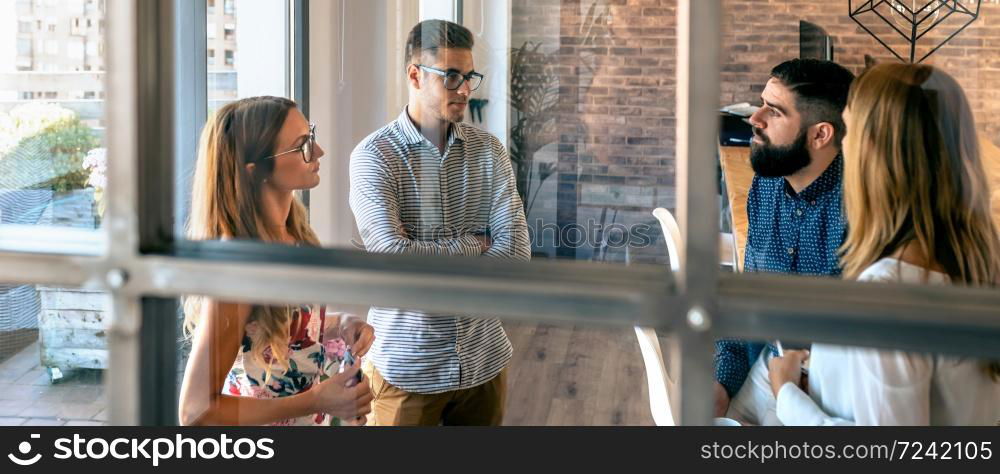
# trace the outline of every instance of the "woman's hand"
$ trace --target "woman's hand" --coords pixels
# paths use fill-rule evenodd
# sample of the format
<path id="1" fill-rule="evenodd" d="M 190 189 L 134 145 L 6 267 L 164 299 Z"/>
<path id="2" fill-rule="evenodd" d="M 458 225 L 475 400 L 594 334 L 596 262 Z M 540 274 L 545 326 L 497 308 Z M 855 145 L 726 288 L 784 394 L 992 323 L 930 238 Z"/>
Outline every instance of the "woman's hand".
<path id="1" fill-rule="evenodd" d="M 364 357 L 369 350 L 375 338 L 373 328 L 363 320 L 355 318 L 351 318 L 345 321 L 341 329 L 341 335 L 345 342 L 351 349 L 352 354 L 356 357 Z"/>
<path id="2" fill-rule="evenodd" d="M 360 370 L 360 364 L 356 364 L 341 373 L 333 375 L 328 379 L 320 383 L 312 390 L 314 401 L 315 412 L 327 413 L 345 420 L 354 420 L 365 415 L 370 412 L 370 404 L 373 398 L 367 378 L 363 378 L 357 385 L 349 386 Z"/>
<path id="3" fill-rule="evenodd" d="M 768 364 L 770 381 L 773 392 L 776 398 L 782 386 L 787 382 L 791 382 L 798 386 L 801 385 L 802 370 L 803 362 L 809 358 L 809 351 L 805 350 L 786 350 L 783 357 L 773 357 Z"/>
<path id="4" fill-rule="evenodd" d="M 365 426 L 367 423 L 367 416 L 363 415 L 353 419 L 341 419 L 342 426 Z"/>

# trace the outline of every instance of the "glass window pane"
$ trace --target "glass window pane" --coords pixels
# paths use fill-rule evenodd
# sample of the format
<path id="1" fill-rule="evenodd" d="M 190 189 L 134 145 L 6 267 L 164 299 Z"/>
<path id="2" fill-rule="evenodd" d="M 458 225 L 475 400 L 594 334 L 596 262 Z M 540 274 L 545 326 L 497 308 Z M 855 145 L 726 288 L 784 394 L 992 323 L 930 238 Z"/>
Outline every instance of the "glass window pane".
<path id="1" fill-rule="evenodd" d="M 347 423 L 345 412 L 334 410 L 317 413 L 294 408 L 262 410 L 239 407 L 231 410 L 220 410 L 218 405 L 206 402 L 205 398 L 221 393 L 228 397 L 273 399 L 298 395 L 307 390 L 346 391 L 346 387 L 332 387 L 334 377 L 341 371 L 350 339 L 342 335 L 361 322 L 355 314 L 363 314 L 367 307 L 311 304 L 295 305 L 261 305 L 220 302 L 197 296 L 185 297 L 179 321 L 183 336 L 178 340 L 179 405 L 182 424 L 258 425 L 338 425 Z M 232 354 L 232 369 L 224 373 L 221 379 L 210 379 L 208 365 L 217 349 Z M 237 331 L 225 331 L 230 337 L 215 334 L 224 318 L 244 323 Z M 213 346 L 209 339 L 224 347 Z"/>
<path id="2" fill-rule="evenodd" d="M 321 83 L 312 85 L 310 92 L 337 103 L 339 110 L 309 109 L 319 127 L 318 139 L 329 156 L 321 168 L 322 183 L 310 193 L 310 216 L 324 244 L 379 252 L 483 255 L 471 242 L 476 233 L 490 234 L 489 248 L 503 249 L 502 228 L 513 229 L 528 240 L 523 253 L 534 259 L 586 260 L 620 264 L 666 264 L 668 249 L 653 209 L 676 210 L 674 135 L 675 122 L 676 2 L 582 2 L 555 0 L 498 2 L 464 1 L 461 19 L 474 44 L 469 65 L 446 64 L 449 60 L 428 54 L 415 58 L 403 58 L 408 36 L 419 21 L 450 16 L 451 2 L 421 2 L 420 8 L 396 10 L 383 24 L 379 13 L 357 3 L 331 9 L 335 18 L 343 18 L 337 34 L 330 34 L 323 46 L 311 45 L 312 52 L 332 50 L 333 62 L 314 52 L 312 74 L 323 70 Z M 406 117 L 419 131 L 437 128 L 413 119 L 417 111 L 402 112 L 426 101 L 434 120 L 462 106 L 445 102 L 455 95 L 468 105 L 444 122 L 459 123 L 478 134 L 477 143 L 495 140 L 500 145 L 486 155 L 511 167 L 483 179 L 489 186 L 479 186 L 478 176 L 463 169 L 442 167 L 440 177 L 430 170 L 363 184 L 364 177 L 352 174 L 353 152 L 373 133 Z M 477 72 L 486 77 L 475 91 L 464 92 L 463 85 L 445 97 L 444 77 L 423 67 L 420 74 L 439 94 L 411 87 L 406 68 L 424 60 L 464 73 Z M 421 156 L 390 157 L 403 168 L 424 169 L 417 161 L 446 153 L 464 153 L 427 133 L 413 136 L 421 144 Z M 398 191 L 394 207 L 352 203 L 346 194 L 361 197 L 392 179 L 422 184 Z M 350 19 L 363 17 L 392 31 L 388 45 L 380 30 Z M 373 222 L 361 222 L 364 215 L 408 230 L 373 229 Z M 375 172 L 355 166 L 355 173 Z M 461 159 L 473 160 L 474 149 Z M 494 189 L 500 197 L 483 194 Z"/>
<path id="3" fill-rule="evenodd" d="M 110 299 L 105 293 L 69 288 L 59 288 L 42 285 L 0 285 L 0 375 L 5 381 L 4 390 L 0 391 L 0 426 L 92 426 L 106 424 L 108 419 L 107 400 L 105 393 L 105 371 L 108 366 L 107 330 L 110 322 Z"/>
<path id="4" fill-rule="evenodd" d="M 966 144 L 979 149 L 980 155 L 975 174 L 990 187 L 981 191 L 987 200 L 993 199 L 993 220 L 1000 218 L 1000 150 L 1000 123 L 993 111 L 997 102 L 994 91 L 1000 83 L 1000 77 L 992 73 L 1000 44 L 989 36 L 988 18 L 1000 12 L 998 2 L 982 2 L 979 18 L 974 20 L 963 11 L 949 13 L 951 7 L 942 4 L 926 12 L 931 20 L 918 25 L 919 39 L 911 45 L 897 30 L 910 21 L 902 2 L 895 9 L 886 2 L 875 12 L 860 9 L 851 17 L 842 6 L 820 1 L 800 0 L 793 3 L 803 8 L 791 7 L 797 14 L 782 13 L 764 17 L 735 6 L 741 1 L 724 1 L 722 91 L 720 107 L 732 106 L 733 113 L 723 118 L 723 151 L 723 161 L 732 165 L 726 171 L 729 196 L 732 200 L 741 256 L 745 245 L 748 224 L 745 206 L 754 171 L 750 164 L 751 119 L 742 119 L 762 104 L 762 96 L 773 96 L 767 89 L 773 68 L 786 61 L 799 58 L 831 59 L 857 76 L 876 64 L 897 64 L 915 58 L 954 78 L 966 99 L 976 125 L 967 131 L 976 137 L 975 143 Z M 798 273 L 839 275 L 837 250 L 842 239 L 837 234 L 821 250 L 830 264 L 822 271 L 792 271 Z M 796 245 L 778 245 L 787 255 L 780 260 L 805 259 L 804 249 Z M 813 199 L 802 201 L 804 208 L 787 207 L 788 217 L 808 218 Z M 748 264 L 766 259 L 758 253 L 752 252 L 745 257 Z M 844 152 L 845 168 L 852 157 L 837 142 L 835 149 Z M 837 204 L 836 212 L 847 224 L 852 217 L 841 213 Z M 773 145 L 787 145 L 791 140 L 781 137 Z M 793 137 L 800 130 L 796 128 L 788 133 Z M 751 203 L 751 214 L 759 210 Z M 766 35 L 760 33 L 766 30 L 775 31 Z M 847 199 L 839 194 L 834 200 Z M 867 33 L 858 23 L 872 31 Z"/>
<path id="5" fill-rule="evenodd" d="M 303 389 L 332 391 L 330 379 L 340 373 L 347 353 L 366 352 L 360 360 L 365 383 L 378 398 L 366 420 L 369 426 L 389 424 L 386 416 L 393 403 L 389 393 L 403 387 L 430 397 L 437 388 L 466 385 L 479 387 L 468 394 L 479 402 L 471 409 L 458 405 L 445 420 L 444 424 L 480 424 L 497 413 L 493 423 L 521 426 L 627 426 L 652 425 L 645 369 L 634 329 L 505 321 L 461 319 L 456 323 L 470 329 L 459 345 L 446 344 L 433 356 L 413 350 L 387 357 L 404 332 L 381 332 L 370 347 L 350 336 L 366 317 L 372 325 L 386 324 L 374 314 L 385 309 L 333 304 L 296 307 L 223 304 L 202 300 L 196 305 L 190 300 L 184 309 L 197 316 L 193 331 L 179 342 L 181 379 L 180 410 L 188 423 L 211 422 L 225 425 L 248 424 L 344 424 L 352 422 L 339 416 L 289 411 L 269 417 L 260 416 L 269 410 L 239 409 L 223 411 L 216 406 L 198 403 L 198 399 L 220 391 L 231 397 L 270 398 L 295 396 Z M 232 348 L 210 346 L 206 341 L 229 309 L 250 319 L 230 336 L 213 339 Z M 213 350 L 232 353 L 233 370 L 212 381 L 205 367 Z M 283 349 L 288 364 L 271 357 L 270 376 L 259 348 L 270 342 Z M 286 311 L 293 319 L 273 326 Z M 669 338 L 660 338 L 665 354 L 671 346 Z M 504 391 L 506 402 L 500 406 L 498 393 Z M 411 349 L 422 343 L 411 338 Z M 436 420 L 424 420 L 423 424 L 438 425 Z M 438 331 L 434 338 L 449 339 Z M 413 368 L 424 367 L 415 377 Z M 485 389 L 497 383 L 497 391 Z M 453 368 L 461 365 L 461 375 Z M 193 411 L 208 405 L 208 410 Z"/>
<path id="6" fill-rule="evenodd" d="M 84 2 L 80 0 L 54 4 L 35 2 L 6 2 L 2 8 L 0 33 L 0 224 L 66 226 L 92 229 L 98 227 L 103 209 L 102 195 L 106 182 L 105 140 L 103 28 L 104 2 Z"/>
<path id="7" fill-rule="evenodd" d="M 1000 264 L 997 220 L 1000 179 L 1000 122 L 995 113 L 1000 76 L 993 72 L 1000 53 L 988 19 L 1000 13 L 998 2 L 982 2 L 978 19 L 955 5 L 981 2 L 875 2 L 874 11 L 856 2 L 850 16 L 843 3 L 798 0 L 770 8 L 767 14 L 745 8 L 745 1 L 723 1 L 723 63 L 721 72 L 722 154 L 727 193 L 744 271 L 857 280 L 880 284 L 970 285 L 995 290 Z M 992 375 L 999 373 L 988 361 L 946 355 L 874 351 L 823 344 L 830 335 L 816 331 L 813 341 L 723 341 L 718 344 L 717 379 L 736 400 L 757 388 L 766 400 L 770 394 L 767 364 L 780 348 L 811 348 L 809 379 L 800 383 L 828 415 L 863 424 L 994 424 L 996 400 Z M 896 407 L 881 386 L 909 387 L 905 396 L 932 398 L 917 382 L 951 377 L 964 380 L 939 398 L 965 400 L 966 411 L 937 400 Z M 857 406 L 817 387 L 837 385 L 847 379 L 854 380 L 854 397 L 887 400 L 879 407 Z M 803 418 L 757 419 L 749 421 L 801 424 Z M 883 367 L 873 379 L 869 367 Z"/>
<path id="8" fill-rule="evenodd" d="M 662 235 L 652 212 L 657 206 L 675 211 L 674 99 L 676 51 L 675 2 L 579 2 L 548 0 L 513 2 L 511 24 L 509 152 L 516 171 L 518 192 L 522 199 L 533 238 L 533 257 L 628 263 L 665 263 L 667 258 Z"/>
<path id="9" fill-rule="evenodd" d="M 266 95 L 287 96 L 290 90 L 287 83 L 288 41 L 287 1 L 282 0 L 239 0 L 225 0 L 223 9 L 215 8 L 214 3 L 208 3 L 208 109 L 210 114 L 219 107 L 238 98 Z M 215 54 L 219 54 L 221 58 L 216 59 Z"/>

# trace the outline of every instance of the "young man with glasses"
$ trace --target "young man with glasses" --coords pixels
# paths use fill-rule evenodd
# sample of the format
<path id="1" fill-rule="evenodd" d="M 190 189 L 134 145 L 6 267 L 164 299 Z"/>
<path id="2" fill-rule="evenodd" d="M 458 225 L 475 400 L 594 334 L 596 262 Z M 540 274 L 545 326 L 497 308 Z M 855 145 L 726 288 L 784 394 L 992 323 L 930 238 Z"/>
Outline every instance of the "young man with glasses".
<path id="1" fill-rule="evenodd" d="M 408 36 L 405 53 L 410 101 L 398 118 L 362 141 L 352 153 L 350 168 L 350 204 L 367 251 L 382 253 L 488 257 L 523 260 L 531 258 L 523 207 L 516 190 L 511 163 L 502 142 L 492 135 L 462 122 L 472 92 L 481 85 L 483 75 L 475 71 L 472 53 L 473 35 L 459 24 L 430 19 L 415 26 Z M 511 357 L 512 347 L 498 319 L 441 314 L 397 308 L 373 307 L 368 316 L 377 336 L 368 357 L 373 398 L 370 425 L 498 425 L 502 421 L 505 396 L 505 368 Z"/>

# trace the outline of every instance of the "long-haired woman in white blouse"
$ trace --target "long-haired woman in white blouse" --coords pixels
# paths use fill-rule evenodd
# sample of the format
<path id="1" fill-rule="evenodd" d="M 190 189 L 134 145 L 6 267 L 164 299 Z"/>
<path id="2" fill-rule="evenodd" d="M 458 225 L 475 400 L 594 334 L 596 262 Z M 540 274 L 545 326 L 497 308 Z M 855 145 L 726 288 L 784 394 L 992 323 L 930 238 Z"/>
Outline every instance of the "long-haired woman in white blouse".
<path id="1" fill-rule="evenodd" d="M 854 82 L 844 116 L 847 127 L 844 149 L 844 202 L 849 231 L 841 252 L 845 278 L 876 282 L 931 284 L 994 288 L 1000 280 L 1000 243 L 997 226 L 991 217 L 988 186 L 980 159 L 975 123 L 965 94 L 953 78 L 932 66 L 910 64 L 882 64 L 867 71 Z M 769 374 L 779 420 L 786 425 L 994 425 L 1000 418 L 1000 365 L 995 361 L 940 355 L 814 344 L 811 352 L 791 351 L 770 361 Z M 808 389 L 801 388 L 801 365 L 809 358 Z"/>

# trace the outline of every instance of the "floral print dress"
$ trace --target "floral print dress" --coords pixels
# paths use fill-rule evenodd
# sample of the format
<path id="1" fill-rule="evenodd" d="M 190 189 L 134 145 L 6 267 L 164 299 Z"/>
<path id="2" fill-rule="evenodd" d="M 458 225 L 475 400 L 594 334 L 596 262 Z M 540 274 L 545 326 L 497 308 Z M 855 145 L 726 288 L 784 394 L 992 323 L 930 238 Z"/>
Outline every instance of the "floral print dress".
<path id="1" fill-rule="evenodd" d="M 251 322 L 246 325 L 241 349 L 227 378 L 223 393 L 228 395 L 272 399 L 306 392 L 335 372 L 344 354 L 344 343 L 341 339 L 324 340 L 326 312 L 324 307 L 319 307 L 318 315 L 311 307 L 302 306 L 293 310 L 288 351 L 288 367 L 286 371 L 278 362 L 273 362 L 270 377 L 265 384 L 266 368 L 251 357 L 252 338 L 259 327 L 258 322 Z M 317 413 L 312 415 L 283 420 L 270 424 L 277 426 L 326 426 L 340 423 L 328 414 Z M 264 360 L 270 363 L 270 349 L 264 351 Z"/>

